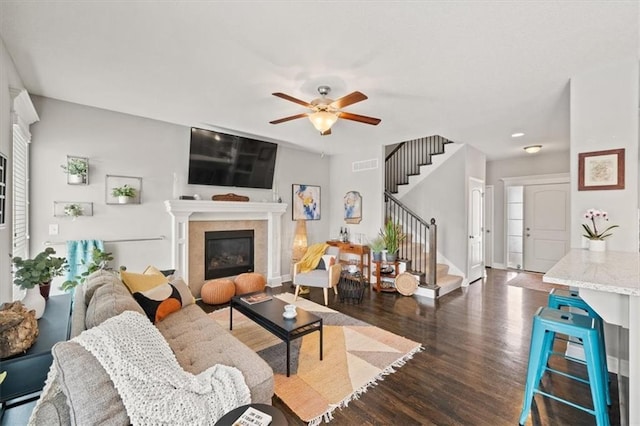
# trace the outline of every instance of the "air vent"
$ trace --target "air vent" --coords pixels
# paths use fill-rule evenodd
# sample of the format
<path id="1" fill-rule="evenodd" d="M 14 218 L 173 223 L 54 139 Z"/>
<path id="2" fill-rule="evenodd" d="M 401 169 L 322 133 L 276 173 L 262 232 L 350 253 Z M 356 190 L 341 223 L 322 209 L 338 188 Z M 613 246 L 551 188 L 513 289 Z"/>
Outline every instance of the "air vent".
<path id="1" fill-rule="evenodd" d="M 378 159 L 368 159 L 370 160 L 365 160 L 353 162 L 352 165 L 352 171 L 355 172 L 361 172 L 363 171 L 377 169 L 378 167 Z"/>

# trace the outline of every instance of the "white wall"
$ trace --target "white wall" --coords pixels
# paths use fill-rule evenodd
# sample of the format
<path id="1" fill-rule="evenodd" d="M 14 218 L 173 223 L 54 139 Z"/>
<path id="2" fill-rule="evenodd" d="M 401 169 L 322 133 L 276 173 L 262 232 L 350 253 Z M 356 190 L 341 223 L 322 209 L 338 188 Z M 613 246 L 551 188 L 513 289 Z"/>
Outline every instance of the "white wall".
<path id="1" fill-rule="evenodd" d="M 430 174 L 429 178 L 419 183 L 403 197 L 402 201 L 412 210 L 419 214 L 428 221 L 432 218 L 436 219 L 438 234 L 437 238 L 438 252 L 444 256 L 459 270 L 466 271 L 467 253 L 467 175 L 466 166 L 468 145 L 465 145 L 452 155 L 449 159 Z"/>
<path id="2" fill-rule="evenodd" d="M 11 97 L 9 93 L 9 88 L 24 89 L 24 86 L 12 60 L 4 45 L 4 41 L 0 37 L 0 152 L 8 158 L 9 173 L 8 178 L 6 213 L 7 213 L 5 225 L 0 227 L 0 303 L 11 301 L 13 297 L 10 254 L 12 250 L 12 233 L 11 229 L 12 217 L 12 181 L 11 177 L 12 167 L 12 150 L 13 136 L 11 116 Z"/>
<path id="3" fill-rule="evenodd" d="M 162 201 L 173 198 L 175 172 L 178 178 L 177 192 L 181 194 L 197 194 L 208 200 L 212 195 L 231 192 L 249 196 L 252 201 L 272 201 L 273 193 L 269 190 L 187 185 L 187 179 L 190 129 L 187 127 L 42 97 L 34 97 L 34 102 L 42 120 L 33 127 L 31 198 L 31 246 L 32 254 L 42 250 L 44 241 L 60 241 L 94 238 L 107 240 L 167 236 L 165 241 L 136 242 L 107 244 L 106 248 L 115 254 L 114 266 L 125 265 L 131 270 L 141 270 L 150 264 L 163 268 L 171 267 L 171 221 Z M 329 183 L 329 162 L 318 155 L 279 146 L 275 177 L 276 191 L 287 205 L 291 203 L 291 183 L 317 184 L 326 187 Z M 106 174 L 143 177 L 142 203 L 138 205 L 105 205 L 105 178 Z M 60 167 L 66 160 L 68 154 L 90 158 L 89 186 L 67 185 L 65 175 Z M 94 203 L 94 216 L 76 219 L 53 217 L 53 201 L 81 201 Z M 283 218 L 282 272 L 286 273 L 289 269 L 293 224 L 289 207 Z M 311 238 L 325 239 L 328 232 L 328 219 L 307 223 Z M 59 235 L 48 236 L 48 224 L 59 224 Z M 55 245 L 58 255 L 66 254 L 65 245 Z M 324 192 L 321 200 L 324 212 L 327 196 Z"/>
<path id="4" fill-rule="evenodd" d="M 572 77 L 571 82 L 571 148 L 570 175 L 573 183 L 571 197 L 571 245 L 575 248 L 581 247 L 581 231 L 582 215 L 587 208 L 595 208 L 609 211 L 610 223 L 621 226 L 606 240 L 610 250 L 638 251 L 638 133 L 639 77 L 638 58 L 632 58 L 626 61 L 605 65 Z M 614 149 L 625 148 L 625 190 L 577 191 L 578 173 L 578 153 Z"/>
<path id="5" fill-rule="evenodd" d="M 352 241 L 356 238 L 357 234 L 362 234 L 364 245 L 377 236 L 383 221 L 383 207 L 384 147 L 372 142 L 371 149 L 365 152 L 350 152 L 345 154 L 331 156 L 330 185 L 329 189 L 331 209 L 329 213 L 330 222 L 329 237 L 337 238 L 340 227 L 347 226 L 350 232 Z M 348 191 L 358 191 L 362 198 L 362 220 L 360 224 L 346 224 L 344 220 L 344 197 Z M 363 160 L 378 159 L 378 169 L 352 172 L 352 162 Z"/>
<path id="6" fill-rule="evenodd" d="M 504 233 L 505 227 L 505 216 L 504 183 L 501 178 L 511 177 L 529 176 L 569 172 L 569 151 L 554 153 L 546 153 L 542 152 L 522 157 L 492 161 L 486 163 L 486 185 L 494 185 L 494 225 L 493 232 L 494 262 L 506 265 L 506 261 L 504 245 L 505 239 Z"/>

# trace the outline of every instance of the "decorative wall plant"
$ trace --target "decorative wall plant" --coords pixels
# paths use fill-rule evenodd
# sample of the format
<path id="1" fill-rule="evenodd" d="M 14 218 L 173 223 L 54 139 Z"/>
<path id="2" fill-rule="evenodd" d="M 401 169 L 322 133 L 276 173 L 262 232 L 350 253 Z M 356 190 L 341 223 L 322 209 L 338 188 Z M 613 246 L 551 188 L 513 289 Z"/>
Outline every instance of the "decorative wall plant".
<path id="1" fill-rule="evenodd" d="M 74 219 L 78 217 L 85 216 L 93 216 L 93 202 L 68 201 L 54 201 L 54 217 L 68 217 Z"/>
<path id="2" fill-rule="evenodd" d="M 141 204 L 142 177 L 107 175 L 106 177 L 105 200 L 106 204 Z"/>
<path id="3" fill-rule="evenodd" d="M 71 185 L 88 185 L 89 169 L 89 159 L 85 157 L 69 156 L 68 154 L 66 164 L 60 166 L 67 175 L 67 183 Z"/>

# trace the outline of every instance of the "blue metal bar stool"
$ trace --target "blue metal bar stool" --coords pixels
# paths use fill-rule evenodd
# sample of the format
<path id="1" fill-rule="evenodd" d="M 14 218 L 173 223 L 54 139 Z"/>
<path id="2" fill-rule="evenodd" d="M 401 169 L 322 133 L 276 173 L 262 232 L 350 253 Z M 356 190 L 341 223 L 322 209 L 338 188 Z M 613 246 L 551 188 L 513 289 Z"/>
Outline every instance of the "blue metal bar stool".
<path id="1" fill-rule="evenodd" d="M 608 408 L 606 401 L 605 390 L 606 379 L 603 375 L 601 347 L 598 328 L 595 319 L 588 316 L 546 307 L 541 307 L 537 311 L 533 319 L 532 333 L 528 367 L 523 406 L 519 421 L 520 426 L 524 424 L 529 414 L 535 393 L 551 398 L 594 415 L 598 426 L 609 425 Z M 548 358 L 552 353 L 552 348 L 556 332 L 583 340 L 588 376 L 588 381 L 547 367 Z M 593 404 L 593 409 L 588 408 L 546 392 L 540 389 L 539 385 L 543 375 L 548 370 L 590 385 Z"/>
<path id="2" fill-rule="evenodd" d="M 601 349 L 601 353 L 603 354 L 602 361 L 603 374 L 607 379 L 605 383 L 606 391 L 607 404 L 611 406 L 611 401 L 609 387 L 608 367 L 607 362 L 603 320 L 579 295 L 578 291 L 570 290 L 552 289 L 548 297 L 548 306 L 552 308 L 559 309 L 563 307 L 577 308 L 583 311 L 590 317 L 595 319 L 597 324 Z M 582 342 L 573 342 L 580 344 Z M 573 359 L 576 361 L 581 362 L 581 361 Z"/>

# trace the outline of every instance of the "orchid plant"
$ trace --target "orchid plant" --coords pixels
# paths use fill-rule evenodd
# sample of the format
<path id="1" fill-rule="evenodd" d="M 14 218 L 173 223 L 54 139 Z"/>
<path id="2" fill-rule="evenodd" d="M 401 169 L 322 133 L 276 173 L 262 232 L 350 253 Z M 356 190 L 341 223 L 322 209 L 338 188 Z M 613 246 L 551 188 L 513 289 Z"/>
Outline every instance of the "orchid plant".
<path id="1" fill-rule="evenodd" d="M 601 229 L 605 226 L 601 222 L 609 222 L 608 213 L 606 212 L 594 209 L 589 209 L 584 213 L 584 218 L 591 222 L 591 224 L 582 224 L 585 234 L 582 235 L 590 240 L 602 240 L 613 234 L 609 231 L 620 226 L 617 225 L 612 225 L 603 230 L 598 230 L 598 225 Z"/>

